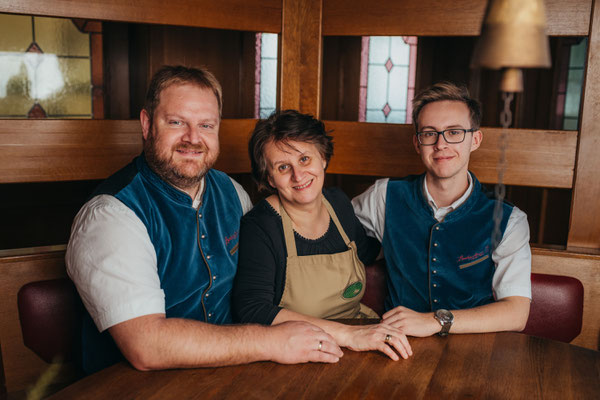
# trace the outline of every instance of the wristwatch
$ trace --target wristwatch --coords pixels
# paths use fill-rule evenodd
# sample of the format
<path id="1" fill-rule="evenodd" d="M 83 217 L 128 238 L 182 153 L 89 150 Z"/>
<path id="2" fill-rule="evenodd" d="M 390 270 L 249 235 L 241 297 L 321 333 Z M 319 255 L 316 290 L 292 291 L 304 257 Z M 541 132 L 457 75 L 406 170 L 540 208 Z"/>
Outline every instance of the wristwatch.
<path id="1" fill-rule="evenodd" d="M 448 310 L 444 309 L 437 309 L 434 314 L 434 318 L 441 324 L 441 329 L 438 335 L 443 336 L 447 336 L 449 332 L 453 322 L 454 318 L 453 314 Z"/>

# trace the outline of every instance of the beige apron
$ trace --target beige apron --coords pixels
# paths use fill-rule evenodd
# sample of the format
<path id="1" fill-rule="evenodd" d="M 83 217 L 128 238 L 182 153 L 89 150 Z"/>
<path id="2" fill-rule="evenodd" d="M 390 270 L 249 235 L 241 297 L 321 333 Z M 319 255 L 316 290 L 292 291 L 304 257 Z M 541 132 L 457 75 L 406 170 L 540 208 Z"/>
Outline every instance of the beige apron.
<path id="1" fill-rule="evenodd" d="M 322 200 L 330 216 L 347 246 L 348 250 L 340 253 L 303 256 L 297 256 L 295 240 L 291 219 L 280 203 L 280 210 L 288 257 L 287 256 L 285 286 L 279 306 L 299 313 L 320 318 L 332 319 L 353 318 L 380 318 L 374 311 L 360 302 L 364 294 L 366 282 L 366 275 L 364 266 L 358 257 L 356 243 L 350 241 L 329 202 L 322 195 Z"/>

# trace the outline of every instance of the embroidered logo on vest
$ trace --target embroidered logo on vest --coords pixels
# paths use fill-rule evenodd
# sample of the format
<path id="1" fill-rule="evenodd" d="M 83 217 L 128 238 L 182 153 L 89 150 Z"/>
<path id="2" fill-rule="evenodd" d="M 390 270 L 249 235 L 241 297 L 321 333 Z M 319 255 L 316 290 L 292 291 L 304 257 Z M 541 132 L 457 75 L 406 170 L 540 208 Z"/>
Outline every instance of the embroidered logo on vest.
<path id="1" fill-rule="evenodd" d="M 361 291 L 363 286 L 362 282 L 358 281 L 347 286 L 342 295 L 343 297 L 348 299 L 351 298 L 356 297 Z"/>

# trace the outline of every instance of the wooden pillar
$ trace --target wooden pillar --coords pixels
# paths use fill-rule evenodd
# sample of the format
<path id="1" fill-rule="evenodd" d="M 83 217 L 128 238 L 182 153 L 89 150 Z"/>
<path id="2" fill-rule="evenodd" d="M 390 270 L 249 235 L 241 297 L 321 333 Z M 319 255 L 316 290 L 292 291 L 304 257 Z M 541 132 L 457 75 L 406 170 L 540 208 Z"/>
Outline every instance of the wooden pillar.
<path id="1" fill-rule="evenodd" d="M 280 96 L 279 101 L 280 109 L 296 109 L 302 112 L 312 114 L 319 119 L 321 96 L 322 46 L 322 0 L 283 0 L 281 44 L 281 61 L 279 77 Z"/>
<path id="2" fill-rule="evenodd" d="M 600 125 L 597 120 L 600 110 L 600 0 L 594 0 L 592 6 L 592 14 L 590 21 L 585 82 L 583 92 L 580 126 L 571 210 L 571 219 L 567 247 L 572 250 L 580 248 L 591 250 L 600 250 L 600 159 L 598 152 L 600 145 Z"/>

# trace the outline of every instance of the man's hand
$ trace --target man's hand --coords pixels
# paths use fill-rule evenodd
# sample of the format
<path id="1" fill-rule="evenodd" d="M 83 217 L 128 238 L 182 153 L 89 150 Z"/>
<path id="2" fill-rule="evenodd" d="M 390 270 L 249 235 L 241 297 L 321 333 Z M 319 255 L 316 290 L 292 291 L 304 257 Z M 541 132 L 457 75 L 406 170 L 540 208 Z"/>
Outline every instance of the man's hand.
<path id="1" fill-rule="evenodd" d="M 285 364 L 289 364 L 309 362 L 321 362 L 334 363 L 339 361 L 343 354 L 340 348 L 332 337 L 320 328 L 307 322 L 289 321 L 268 327 L 270 339 L 264 345 L 271 347 L 268 351 L 269 359 L 275 362 Z"/>
<path id="2" fill-rule="evenodd" d="M 434 318 L 432 313 L 419 313 L 403 306 L 399 306 L 383 314 L 383 322 L 390 325 L 398 329 L 407 336 L 426 337 L 438 333 L 441 329 L 441 325 Z"/>

